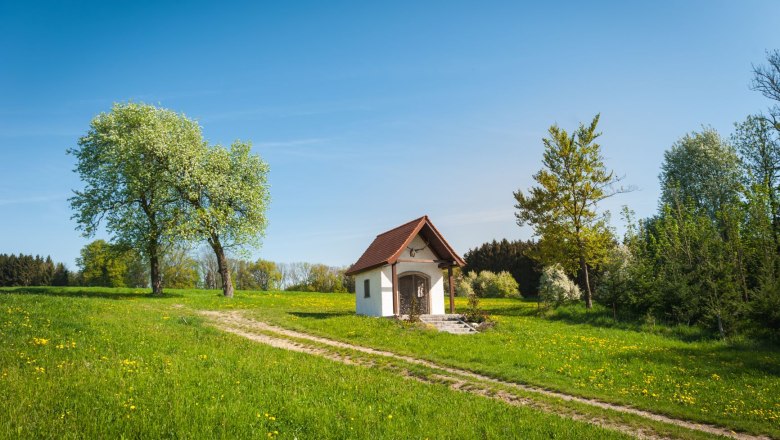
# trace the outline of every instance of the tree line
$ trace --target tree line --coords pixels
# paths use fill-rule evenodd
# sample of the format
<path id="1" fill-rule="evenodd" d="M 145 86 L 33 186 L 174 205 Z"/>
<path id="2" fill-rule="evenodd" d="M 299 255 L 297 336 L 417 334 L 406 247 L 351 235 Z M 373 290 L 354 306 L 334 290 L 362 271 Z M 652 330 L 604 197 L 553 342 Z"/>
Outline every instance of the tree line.
<path id="1" fill-rule="evenodd" d="M 554 124 L 544 140 L 543 168 L 534 176 L 536 186 L 515 192 L 518 225 L 530 224 L 539 242 L 523 252 L 545 269 L 545 291 L 564 293 L 547 296 L 568 299 L 579 297 L 581 289 L 587 309 L 593 300 L 610 308 L 615 318 L 658 320 L 672 324 L 699 325 L 723 337 L 739 334 L 760 335 L 780 340 L 780 103 L 780 51 L 769 52 L 766 64 L 755 67 L 751 88 L 773 101 L 767 112 L 750 115 L 735 124 L 733 133 L 726 138 L 709 126 L 683 136 L 665 152 L 659 178 L 662 191 L 657 214 L 637 221 L 628 207 L 622 212 L 627 225 L 625 236 L 618 238 L 609 223 L 609 212 L 597 209 L 600 201 L 632 189 L 619 186 L 621 179 L 606 167 L 597 141 L 599 116 L 570 133 Z M 578 289 L 566 287 L 555 273 L 546 269 L 554 266 L 577 281 Z"/>
<path id="2" fill-rule="evenodd" d="M 536 248 L 536 243 L 530 240 L 526 241 L 521 240 L 511 241 L 504 239 L 497 241 L 487 242 L 473 249 L 469 249 L 464 255 L 464 260 L 466 264 L 463 269 L 465 276 L 473 273 L 477 275 L 481 272 L 488 271 L 496 274 L 508 271 L 518 284 L 520 294 L 525 297 L 532 297 L 538 294 L 539 281 L 541 276 L 541 267 L 538 262 L 529 256 Z"/>
<path id="3" fill-rule="evenodd" d="M 55 263 L 48 257 L 0 254 L 0 286 L 79 286 L 149 288 L 149 266 L 141 253 L 122 245 L 101 240 L 95 240 L 84 246 L 76 260 L 77 270 L 70 272 L 63 263 Z M 347 267 L 335 267 L 304 262 L 281 263 L 260 259 L 253 261 L 236 258 L 227 258 L 227 266 L 234 275 L 231 279 L 234 289 L 270 291 L 277 290 L 323 292 L 354 292 L 354 277 L 345 275 Z M 162 287 L 180 289 L 194 288 L 215 289 L 221 288 L 219 277 L 219 265 L 210 249 L 203 249 L 198 253 L 181 246 L 171 246 L 161 256 L 160 277 Z"/>
<path id="4" fill-rule="evenodd" d="M 50 256 L 46 257 L 20 254 L 0 254 L 0 287 L 29 286 L 65 286 L 69 285 L 71 275 L 63 263 L 54 263 Z"/>

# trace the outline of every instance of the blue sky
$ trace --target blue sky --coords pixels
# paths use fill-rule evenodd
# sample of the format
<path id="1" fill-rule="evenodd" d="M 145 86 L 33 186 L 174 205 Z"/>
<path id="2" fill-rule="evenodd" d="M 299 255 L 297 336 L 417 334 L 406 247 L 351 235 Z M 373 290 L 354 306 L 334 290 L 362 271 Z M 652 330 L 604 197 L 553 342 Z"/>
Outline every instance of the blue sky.
<path id="1" fill-rule="evenodd" d="M 228 144 L 235 139 L 250 140 L 269 165 L 272 200 L 266 239 L 254 256 L 279 261 L 310 261 L 342 266 L 354 262 L 377 233 L 427 213 L 453 246 L 461 253 L 490 239 L 527 239 L 532 231 L 514 225 L 512 191 L 532 185 L 532 176 L 540 167 L 543 135 L 553 122 L 569 129 L 601 112 L 602 147 L 607 165 L 640 190 L 605 202 L 617 227 L 619 206 L 628 205 L 644 218 L 657 208 L 659 170 L 664 150 L 685 133 L 709 124 L 727 136 L 734 122 L 771 105 L 760 94 L 750 91 L 751 65 L 765 61 L 765 50 L 780 48 L 780 1 L 561 2 L 202 2 L 62 2 L 0 2 L 0 252 L 47 254 L 72 266 L 80 248 L 90 240 L 76 233 L 66 198 L 81 184 L 72 171 L 74 161 L 64 153 L 87 130 L 90 119 L 116 102 L 132 100 L 164 106 L 198 119 L 209 142 Z"/>

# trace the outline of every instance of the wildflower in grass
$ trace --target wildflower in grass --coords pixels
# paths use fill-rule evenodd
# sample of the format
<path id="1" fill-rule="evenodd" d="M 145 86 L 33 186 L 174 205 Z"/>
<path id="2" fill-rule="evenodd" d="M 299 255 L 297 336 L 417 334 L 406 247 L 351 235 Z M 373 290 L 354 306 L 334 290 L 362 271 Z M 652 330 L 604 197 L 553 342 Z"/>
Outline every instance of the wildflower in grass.
<path id="1" fill-rule="evenodd" d="M 204 354 L 200 354 L 202 355 L 199 355 L 199 359 L 202 360 L 207 360 L 208 356 Z"/>
<path id="2" fill-rule="evenodd" d="M 719 375 L 713 373 L 711 376 L 712 380 L 717 381 L 719 381 L 721 379 Z"/>
<path id="3" fill-rule="evenodd" d="M 49 342 L 49 340 L 47 339 L 34 337 L 33 340 L 33 344 L 37 346 L 44 346 L 48 344 Z"/>
<path id="4" fill-rule="evenodd" d="M 39 374 L 45 374 L 46 371 L 44 367 L 40 367 L 36 366 L 35 368 L 35 372 Z"/>
<path id="5" fill-rule="evenodd" d="M 695 404 L 695 399 L 693 396 L 686 394 L 678 392 L 674 392 L 673 400 L 687 405 L 691 405 Z"/>

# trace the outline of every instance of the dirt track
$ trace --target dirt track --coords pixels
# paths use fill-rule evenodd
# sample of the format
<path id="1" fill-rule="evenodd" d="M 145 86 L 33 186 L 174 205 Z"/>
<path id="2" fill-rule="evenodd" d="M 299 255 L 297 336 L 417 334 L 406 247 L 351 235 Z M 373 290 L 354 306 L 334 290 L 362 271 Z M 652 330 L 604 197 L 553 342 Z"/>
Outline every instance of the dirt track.
<path id="1" fill-rule="evenodd" d="M 447 383 L 452 389 L 500 400 L 508 404 L 534 407 L 541 410 L 615 430 L 640 438 L 665 438 L 651 429 L 622 423 L 613 419 L 595 417 L 591 414 L 582 414 L 573 409 L 558 407 L 540 400 L 516 395 L 507 390 L 515 389 L 523 392 L 537 394 L 637 416 L 709 434 L 740 439 L 769 439 L 765 437 L 733 432 L 725 428 L 678 419 L 633 408 L 580 397 L 532 386 L 500 380 L 461 369 L 445 366 L 426 360 L 333 340 L 283 328 L 258 321 L 245 318 L 238 311 L 224 312 L 207 311 L 201 313 L 209 318 L 219 329 L 274 347 L 319 356 L 350 365 L 372 366 L 377 357 L 414 365 L 424 366 L 436 372 L 428 376 L 415 375 L 402 368 L 394 369 L 405 377 L 425 382 Z"/>

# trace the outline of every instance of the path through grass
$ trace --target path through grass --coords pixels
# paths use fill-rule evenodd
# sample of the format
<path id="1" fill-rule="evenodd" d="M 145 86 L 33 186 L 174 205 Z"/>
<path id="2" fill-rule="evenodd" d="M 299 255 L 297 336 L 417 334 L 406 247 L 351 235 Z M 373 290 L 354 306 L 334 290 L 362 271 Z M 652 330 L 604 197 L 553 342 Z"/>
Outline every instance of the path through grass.
<path id="1" fill-rule="evenodd" d="M 5 438 L 277 438 L 625 438 L 620 433 L 533 410 L 452 391 L 445 387 L 406 380 L 386 371 L 338 364 L 328 360 L 260 345 L 206 326 L 185 304 L 220 302 L 222 306 L 241 306 L 242 300 L 227 302 L 208 293 L 184 292 L 180 295 L 157 299 L 124 291 L 90 289 L 58 293 L 54 291 L 0 292 L 0 437 Z"/>
<path id="2" fill-rule="evenodd" d="M 250 316 L 290 328 L 304 330 L 337 339 L 411 355 L 486 374 L 502 379 L 545 387 L 572 394 L 640 408 L 674 417 L 714 424 L 737 430 L 780 437 L 780 352 L 775 348 L 708 340 L 689 342 L 663 331 L 652 333 L 616 328 L 608 328 L 562 320 L 543 319 L 536 316 L 535 304 L 509 299 L 483 300 L 483 304 L 499 323 L 495 330 L 477 335 L 463 336 L 421 330 L 404 326 L 390 320 L 355 316 L 353 295 L 298 293 L 265 293 L 246 296 L 228 304 L 213 296 L 188 296 L 188 303 L 195 307 L 211 309 L 226 308 L 250 309 Z M 460 308 L 465 307 L 465 301 L 459 298 L 455 304 Z"/>

